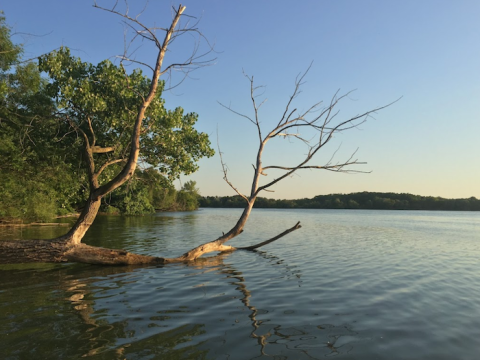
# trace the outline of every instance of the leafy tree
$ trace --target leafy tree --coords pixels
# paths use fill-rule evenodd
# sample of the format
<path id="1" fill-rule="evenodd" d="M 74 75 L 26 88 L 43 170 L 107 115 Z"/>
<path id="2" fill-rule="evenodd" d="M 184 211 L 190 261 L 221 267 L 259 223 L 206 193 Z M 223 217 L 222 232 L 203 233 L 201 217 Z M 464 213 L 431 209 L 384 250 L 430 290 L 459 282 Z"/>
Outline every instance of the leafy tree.
<path id="1" fill-rule="evenodd" d="M 22 48 L 11 41 L 10 30 L 3 15 L 0 19 L 0 93 L 1 97 L 0 118 L 0 143 L 1 169 L 0 190 L 3 195 L 0 201 L 0 218 L 47 221 L 56 215 L 66 213 L 83 206 L 88 193 L 87 173 L 81 165 L 85 157 L 81 135 L 92 134 L 88 141 L 93 142 L 93 153 L 98 152 L 101 170 L 100 183 L 106 183 L 119 173 L 121 164 L 129 155 L 130 132 L 133 126 L 132 115 L 142 94 L 148 93 L 151 81 L 138 70 L 126 76 L 123 68 L 106 61 L 94 66 L 72 56 L 66 47 L 39 58 L 40 68 L 35 63 L 19 64 Z M 160 95 L 164 83 L 160 82 L 156 95 L 143 122 L 144 130 L 141 135 L 142 156 L 141 161 L 153 165 L 162 189 L 158 188 L 159 184 L 149 185 L 149 190 L 133 183 L 126 186 L 130 192 L 123 191 L 121 211 L 126 214 L 142 214 L 154 211 L 152 187 L 156 187 L 156 192 L 176 193 L 170 183 L 182 173 L 191 173 L 197 169 L 196 161 L 203 156 L 211 156 L 214 151 L 210 148 L 207 135 L 196 131 L 193 127 L 199 117 L 195 113 L 183 114 L 181 107 L 168 112 Z M 40 70 L 46 72 L 50 79 L 42 79 Z M 102 147 L 95 144 L 109 144 L 114 146 Z"/>
<path id="2" fill-rule="evenodd" d="M 0 179 L 0 218 L 15 218 L 31 220 L 47 220 L 57 214 L 71 210 L 70 204 L 78 199 L 80 184 L 72 167 L 64 158 L 73 152 L 67 150 L 55 140 L 60 130 L 52 115 L 55 109 L 53 102 L 46 92 L 47 81 L 41 77 L 39 70 L 34 63 L 20 63 L 22 48 L 12 43 L 10 29 L 5 22 L 5 18 L 1 15 L 0 20 L 0 159 L 0 171 L 2 175 Z"/>
<path id="3" fill-rule="evenodd" d="M 57 119 L 67 122 L 75 131 L 91 144 L 93 153 L 99 155 L 100 168 L 120 163 L 126 159 L 129 153 L 130 136 L 134 123 L 134 117 L 139 101 L 149 91 L 151 80 L 138 69 L 127 75 L 122 66 L 116 66 L 107 59 L 96 66 L 82 61 L 78 58 L 71 56 L 69 49 L 63 47 L 42 57 L 39 63 L 40 69 L 50 75 L 51 81 L 46 87 L 50 96 L 56 99 L 56 105 L 59 110 Z M 140 162 L 145 162 L 159 169 L 160 173 L 165 174 L 171 179 L 177 178 L 181 173 L 189 174 L 199 169 L 195 162 L 202 157 L 214 155 L 207 135 L 196 131 L 194 127 L 199 115 L 193 113 L 184 114 L 184 109 L 166 110 L 161 94 L 164 83 L 159 81 L 157 90 L 142 120 L 142 129 L 140 135 Z M 104 182 L 109 180 L 119 171 L 117 166 L 112 172 L 102 172 Z"/>
<path id="4" fill-rule="evenodd" d="M 135 70 L 127 76 L 122 66 L 116 66 L 107 60 L 95 66 L 72 56 L 66 47 L 40 58 L 40 69 L 46 72 L 53 80 L 46 86 L 50 96 L 55 98 L 58 110 L 57 119 L 67 123 L 89 144 L 92 154 L 97 154 L 98 171 L 95 177 L 100 187 L 117 177 L 122 168 L 119 164 L 126 162 L 130 152 L 131 132 L 134 123 L 132 116 L 140 98 L 149 91 L 151 80 L 144 76 L 140 70 Z M 159 82 L 157 90 L 142 120 L 142 130 L 140 134 L 140 162 L 149 164 L 156 169 L 146 173 L 152 178 L 156 170 L 162 179 L 161 183 L 170 182 L 182 174 L 189 174 L 198 169 L 196 162 L 200 157 L 213 155 L 207 135 L 196 131 L 194 127 L 198 117 L 195 113 L 184 114 L 183 109 L 167 110 L 161 97 L 163 82 Z M 122 202 L 116 206 L 125 214 L 134 215 L 149 213 L 155 210 L 151 193 L 160 190 L 145 187 L 135 178 L 126 185 Z M 188 209 L 196 208 L 189 204 Z M 137 175 L 143 173 L 136 170 Z M 144 181 L 148 176 L 143 176 Z"/>
<path id="5" fill-rule="evenodd" d="M 198 209 L 200 196 L 193 180 L 184 184 L 181 190 L 177 191 L 171 182 L 164 176 L 152 167 L 143 170 L 137 169 L 134 176 L 126 183 L 114 192 L 104 199 L 104 204 L 101 210 L 110 213 L 120 213 L 126 215 L 141 215 L 155 212 L 156 210 L 167 211 L 189 211 Z"/>
<path id="6" fill-rule="evenodd" d="M 180 206 L 180 210 L 188 210 L 186 211 L 197 209 L 199 205 L 199 190 L 196 186 L 196 181 L 189 181 L 184 184 L 182 188 L 178 193 L 177 198 L 177 202 Z"/>

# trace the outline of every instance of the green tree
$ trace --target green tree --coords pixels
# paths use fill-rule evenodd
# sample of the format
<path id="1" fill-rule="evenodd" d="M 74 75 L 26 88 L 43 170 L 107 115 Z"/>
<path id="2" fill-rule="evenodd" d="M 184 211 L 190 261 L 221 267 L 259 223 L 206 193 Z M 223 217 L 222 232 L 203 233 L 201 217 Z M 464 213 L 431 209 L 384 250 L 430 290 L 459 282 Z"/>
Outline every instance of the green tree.
<path id="1" fill-rule="evenodd" d="M 46 86 L 50 96 L 56 99 L 58 121 L 67 124 L 82 136 L 92 155 L 86 155 L 87 160 L 95 154 L 98 172 L 92 175 L 99 187 L 111 181 L 120 174 L 122 167 L 118 164 L 125 163 L 130 155 L 131 130 L 133 126 L 132 111 L 144 95 L 149 93 L 151 82 L 139 69 L 126 76 L 122 66 L 116 66 L 107 60 L 95 66 L 72 56 L 68 48 L 62 48 L 40 58 L 40 69 L 48 74 L 52 81 Z M 138 161 L 150 164 L 170 182 L 182 174 L 190 174 L 198 169 L 196 162 L 200 157 L 213 155 L 208 136 L 195 130 L 194 126 L 198 118 L 198 114 L 192 113 L 184 114 L 183 109 L 166 110 L 161 94 L 164 83 L 158 81 L 158 87 L 142 120 L 139 141 L 140 148 Z M 135 196 L 126 193 L 120 208 L 123 213 L 132 215 L 152 212 L 154 208 L 152 202 L 148 200 L 148 190 L 141 189 L 139 184 L 129 184 L 128 188 L 137 190 Z"/>
<path id="2" fill-rule="evenodd" d="M 197 209 L 199 205 L 199 199 L 200 197 L 199 190 L 196 186 L 196 182 L 192 180 L 185 183 L 182 188 L 177 195 L 177 202 L 181 210 L 191 211 Z"/>
<path id="3" fill-rule="evenodd" d="M 6 25 L 4 16 L 0 16 L 0 159 L 0 171 L 2 175 L 0 179 L 0 218 L 7 219 L 47 220 L 59 213 L 71 211 L 70 204 L 78 200 L 80 189 L 79 177 L 74 172 L 71 162 L 65 161 L 68 155 L 73 160 L 72 151 L 66 151 L 65 144 L 56 142 L 57 135 L 63 131 L 51 116 L 55 110 L 54 104 L 46 91 L 47 81 L 41 77 L 36 63 L 20 63 L 22 48 L 12 43 L 10 28 Z"/>

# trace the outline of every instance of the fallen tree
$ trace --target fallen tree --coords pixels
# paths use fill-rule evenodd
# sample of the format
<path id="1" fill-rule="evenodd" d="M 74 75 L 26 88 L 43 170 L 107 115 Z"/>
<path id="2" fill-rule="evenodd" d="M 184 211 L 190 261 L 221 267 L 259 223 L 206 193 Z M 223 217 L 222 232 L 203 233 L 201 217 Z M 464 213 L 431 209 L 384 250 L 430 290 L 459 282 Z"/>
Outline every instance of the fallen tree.
<path id="1" fill-rule="evenodd" d="M 190 58 L 183 63 L 163 67 L 163 61 L 169 45 L 175 38 L 187 32 L 198 32 L 194 27 L 177 27 L 186 7 L 180 5 L 174 12 L 173 20 L 168 28 L 164 29 L 165 36 L 162 42 L 157 36 L 154 28 L 150 28 L 139 22 L 137 17 L 130 17 L 127 12 L 121 12 L 114 8 L 107 9 L 95 6 L 122 17 L 134 31 L 135 36 L 152 41 L 158 49 L 155 65 L 151 67 L 152 76 L 145 94 L 138 94 L 136 106 L 128 110 L 136 109 L 128 149 L 118 149 L 114 146 L 99 146 L 94 128 L 94 121 L 78 104 L 69 100 L 62 103 L 63 107 L 73 109 L 75 114 L 81 114 L 83 127 L 76 122 L 68 111 L 61 114 L 83 141 L 85 163 L 89 181 L 89 195 L 85 206 L 74 226 L 63 236 L 50 240 L 0 241 L 0 264 L 34 262 L 77 262 L 110 265 L 155 264 L 192 261 L 206 253 L 240 250 L 253 250 L 270 243 L 300 228 L 300 222 L 270 239 L 254 245 L 236 248 L 224 244 L 228 241 L 242 233 L 258 195 L 297 171 L 305 169 L 320 169 L 338 172 L 351 172 L 350 165 L 362 164 L 352 157 L 345 161 L 333 163 L 333 159 L 324 165 L 311 165 L 310 162 L 319 151 L 332 140 L 334 134 L 353 128 L 366 121 L 372 113 L 385 107 L 374 109 L 344 120 L 338 121 L 336 105 L 349 94 L 340 96 L 336 94 L 328 104 L 322 108 L 321 102 L 315 104 L 302 113 L 290 107 L 297 96 L 307 71 L 297 78 L 294 90 L 277 125 L 264 135 L 260 126 L 259 111 L 253 77 L 247 77 L 250 83 L 250 92 L 254 113 L 253 117 L 242 114 L 228 107 L 229 110 L 249 120 L 257 129 L 259 142 L 250 194 L 243 195 L 227 177 L 227 168 L 220 154 L 225 180 L 239 196 L 245 200 L 245 207 L 237 223 L 226 233 L 214 240 L 203 244 L 175 258 L 166 258 L 134 254 L 124 250 L 100 248 L 83 244 L 82 239 L 96 217 L 103 197 L 115 190 L 131 178 L 135 172 L 141 151 L 140 141 L 146 130 L 155 126 L 155 120 L 148 116 L 149 108 L 154 107 L 158 100 L 156 96 L 159 91 L 160 77 L 176 67 L 180 67 L 185 70 L 190 67 L 203 66 L 202 55 L 197 56 L 195 50 Z M 308 151 L 305 157 L 297 164 L 293 166 L 270 165 L 264 166 L 262 162 L 262 155 L 267 143 L 276 138 L 289 138 L 306 144 Z M 68 82 L 72 78 L 57 69 L 65 65 L 64 61 L 70 61 L 69 54 L 61 51 L 48 55 L 40 59 L 40 65 L 53 62 L 62 66 L 51 66 L 54 78 L 65 75 Z M 267 170 L 282 171 L 281 175 L 262 185 L 260 179 Z M 121 169 L 109 178 L 102 177 L 106 169 L 113 165 L 117 166 L 122 163 Z M 301 135 L 304 130 L 315 133 L 315 141 L 311 142 Z M 124 61 L 138 62 L 125 54 L 120 58 Z M 129 87 L 129 77 L 125 74 L 123 86 Z M 83 86 L 95 86 L 99 80 L 92 84 L 82 82 Z M 118 158 L 109 158 L 107 154 L 118 154 Z M 102 164 L 95 163 L 98 158 L 104 159 Z M 204 155 L 209 152 L 204 149 Z"/>

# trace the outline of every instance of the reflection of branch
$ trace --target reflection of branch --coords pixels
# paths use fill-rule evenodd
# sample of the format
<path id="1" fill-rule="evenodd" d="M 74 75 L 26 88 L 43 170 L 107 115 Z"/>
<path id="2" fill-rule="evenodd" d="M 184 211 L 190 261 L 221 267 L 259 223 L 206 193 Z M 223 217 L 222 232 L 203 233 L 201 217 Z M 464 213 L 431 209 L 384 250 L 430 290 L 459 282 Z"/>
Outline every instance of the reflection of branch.
<path id="1" fill-rule="evenodd" d="M 261 355 L 268 356 L 266 352 L 266 347 L 268 343 L 268 339 L 273 335 L 276 335 L 285 338 L 285 336 L 281 335 L 276 330 L 273 334 L 269 331 L 262 335 L 256 333 L 260 328 L 263 322 L 263 320 L 257 320 L 258 310 L 250 301 L 252 297 L 252 293 L 248 290 L 245 278 L 241 275 L 242 273 L 232 268 L 229 264 L 228 268 L 221 271 L 222 273 L 226 274 L 228 278 L 232 278 L 238 280 L 238 282 L 234 282 L 231 284 L 236 286 L 236 290 L 239 290 L 243 294 L 242 303 L 252 312 L 247 316 L 250 318 L 253 329 L 250 335 L 251 337 L 256 339 L 261 348 Z M 280 260 L 274 263 L 278 264 L 283 261 Z M 298 277 L 300 275 L 295 275 Z"/>
<path id="2" fill-rule="evenodd" d="M 66 300 L 78 317 L 77 323 L 83 324 L 82 338 L 88 339 L 85 343 L 83 349 L 85 357 L 92 356 L 103 353 L 109 358 L 118 359 L 125 359 L 127 353 L 136 354 L 133 345 L 129 348 L 128 344 L 119 346 L 117 339 L 130 328 L 136 325 L 131 323 L 126 319 L 117 319 L 113 322 L 111 315 L 115 307 L 102 307 L 100 292 L 105 285 L 105 279 L 117 278 L 121 274 L 125 284 L 129 284 L 129 273 L 136 271 L 139 267 L 87 267 L 77 271 L 73 278 L 69 275 L 60 277 L 61 281 L 59 285 L 62 291 L 66 293 Z M 218 256 L 198 259 L 184 265 L 195 270 L 195 274 L 202 276 L 203 273 L 208 273 L 211 279 L 217 278 L 228 287 L 233 286 L 235 297 L 245 309 L 241 316 L 249 328 L 248 332 L 252 340 L 258 344 L 261 355 L 267 355 L 269 346 L 276 347 L 271 338 L 277 336 L 288 340 L 288 336 L 280 333 L 280 325 L 269 328 L 262 317 L 261 305 L 255 304 L 254 300 L 259 300 L 257 296 L 262 294 L 249 289 L 246 276 L 225 261 L 232 254 L 221 254 Z M 270 256 L 258 251 L 255 256 L 259 256 L 262 261 L 266 261 L 268 265 L 279 271 L 299 277 L 298 273 L 292 272 L 291 268 L 280 259 L 274 256 Z M 155 309 L 150 316 L 161 314 L 163 309 Z M 107 312 L 102 315 L 103 320 L 99 320 L 99 310 Z M 189 337 L 189 341 L 195 343 L 194 334 Z M 65 270 L 60 270 L 60 274 L 67 274 Z M 158 346 L 168 347 L 168 345 L 162 344 Z M 230 306 L 235 308 L 235 302 Z M 204 326 L 202 323 L 195 326 Z M 155 268 L 150 269 L 155 273 Z M 186 312 L 184 316 L 189 316 Z M 142 342 L 142 347 L 146 344 Z"/>

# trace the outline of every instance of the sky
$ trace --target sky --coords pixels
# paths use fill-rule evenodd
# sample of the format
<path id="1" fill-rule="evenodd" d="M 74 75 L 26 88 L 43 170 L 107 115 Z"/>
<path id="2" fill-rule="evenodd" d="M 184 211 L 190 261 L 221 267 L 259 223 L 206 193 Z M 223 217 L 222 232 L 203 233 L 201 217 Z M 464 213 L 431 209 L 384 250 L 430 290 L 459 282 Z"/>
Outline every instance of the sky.
<path id="1" fill-rule="evenodd" d="M 241 113 L 252 116 L 253 110 L 250 98 L 250 84 L 244 74 L 254 77 L 256 85 L 262 86 L 258 101 L 266 100 L 259 111 L 263 131 L 267 132 L 278 122 L 293 91 L 296 77 L 311 65 L 300 95 L 295 99 L 294 107 L 303 110 L 320 101 L 328 102 L 336 92 L 355 91 L 339 104 L 339 119 L 344 119 L 399 100 L 357 128 L 337 135 L 310 164 L 322 165 L 335 154 L 335 161 L 344 161 L 356 150 L 355 158 L 367 164 L 353 168 L 369 173 L 355 174 L 334 173 L 320 170 L 304 170 L 280 182 L 262 196 L 280 199 L 308 198 L 324 194 L 369 191 L 403 193 L 450 198 L 480 197 L 480 0 L 337 0 L 245 0 L 241 1 L 213 0 L 184 0 L 188 17 L 182 21 L 199 21 L 197 27 L 214 48 L 212 65 L 198 69 L 177 87 L 163 93 L 167 108 L 181 107 L 200 116 L 196 129 L 208 134 L 217 153 L 214 157 L 200 160 L 200 170 L 192 176 L 181 176 L 181 182 L 195 180 L 203 196 L 236 195 L 224 180 L 218 150 L 219 146 L 227 165 L 229 179 L 243 194 L 250 191 L 256 152 L 260 143 L 254 125 L 222 107 L 222 103 Z M 96 63 L 123 53 L 125 28 L 119 17 L 93 7 L 93 0 L 14 0 L 0 4 L 8 23 L 16 34 L 13 41 L 24 44 L 26 58 L 33 58 L 64 45 L 84 61 Z M 280 139 L 267 144 L 263 165 L 290 165 L 302 158 L 307 149 L 292 141 Z M 150 0 L 139 19 L 148 26 L 168 26 L 172 16 L 171 7 L 180 5 L 174 1 Z M 165 59 L 166 63 L 177 61 L 189 55 L 197 40 L 187 35 L 173 44 Z M 145 42 L 135 45 L 137 59 L 151 64 L 155 59 L 155 48 Z M 142 0 L 130 1 L 130 14 L 137 15 L 145 6 Z M 264 178 L 270 181 L 281 173 L 272 171 Z M 99 4 L 108 7 L 113 1 L 99 0 Z M 209 49 L 204 40 L 199 49 Z"/>

